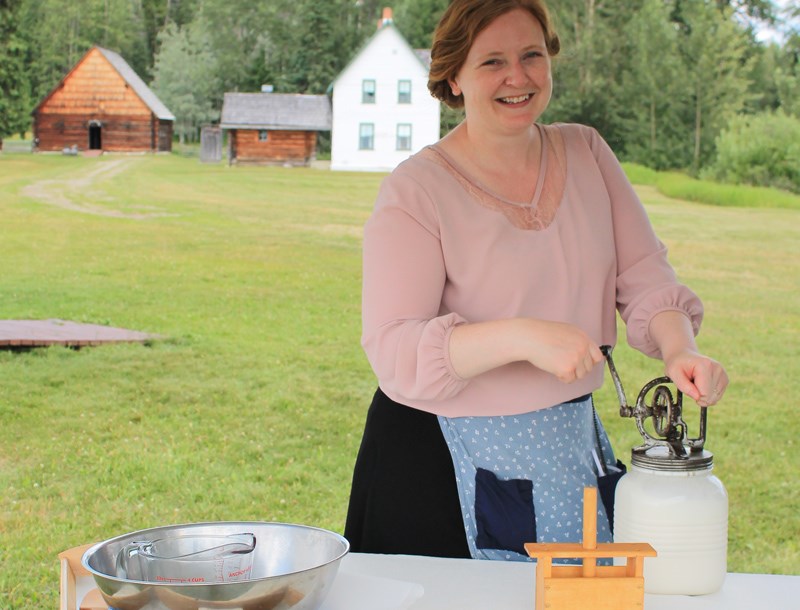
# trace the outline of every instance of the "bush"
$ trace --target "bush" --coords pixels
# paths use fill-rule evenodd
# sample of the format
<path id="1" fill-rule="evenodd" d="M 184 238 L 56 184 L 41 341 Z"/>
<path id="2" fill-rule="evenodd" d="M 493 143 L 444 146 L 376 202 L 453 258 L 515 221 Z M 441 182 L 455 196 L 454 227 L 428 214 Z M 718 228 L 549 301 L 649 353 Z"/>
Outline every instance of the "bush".
<path id="1" fill-rule="evenodd" d="M 735 117 L 717 139 L 717 157 L 713 165 L 704 172 L 702 176 L 730 183 L 773 187 L 800 193 L 800 119 L 788 115 L 780 111 Z"/>
<path id="2" fill-rule="evenodd" d="M 699 180 L 685 174 L 677 172 L 659 172 L 655 185 L 658 191 L 667 197 L 713 205 L 729 207 L 744 207 L 800 209 L 800 196 L 775 188 L 744 185 L 723 184 L 705 180 Z"/>
<path id="3" fill-rule="evenodd" d="M 623 162 L 622 166 L 631 184 L 656 186 L 658 177 L 658 172 L 654 169 L 635 163 L 627 162 Z"/>
<path id="4" fill-rule="evenodd" d="M 661 172 L 635 163 L 623 162 L 622 166 L 631 184 L 653 186 L 660 193 L 670 198 L 728 207 L 782 208 L 800 210 L 800 196 L 789 192 L 771 187 L 760 187 L 745 185 L 723 184 L 717 181 L 699 180 L 681 172 Z"/>

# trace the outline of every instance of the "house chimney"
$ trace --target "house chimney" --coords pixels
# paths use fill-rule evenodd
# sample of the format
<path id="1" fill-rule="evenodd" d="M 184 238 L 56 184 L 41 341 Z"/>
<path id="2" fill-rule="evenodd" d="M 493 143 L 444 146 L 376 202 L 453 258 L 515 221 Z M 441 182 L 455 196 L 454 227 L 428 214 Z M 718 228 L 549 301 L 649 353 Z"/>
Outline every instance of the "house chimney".
<path id="1" fill-rule="evenodd" d="M 393 10 L 389 7 L 384 7 L 383 10 L 381 19 L 378 22 L 378 29 L 380 29 L 384 26 L 393 22 Z"/>

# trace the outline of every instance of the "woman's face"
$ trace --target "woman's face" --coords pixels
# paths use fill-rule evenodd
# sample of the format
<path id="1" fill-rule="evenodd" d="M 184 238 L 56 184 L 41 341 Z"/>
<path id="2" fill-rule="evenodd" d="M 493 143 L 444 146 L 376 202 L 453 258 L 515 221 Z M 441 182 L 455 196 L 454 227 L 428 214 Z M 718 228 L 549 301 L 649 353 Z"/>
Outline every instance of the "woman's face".
<path id="1" fill-rule="evenodd" d="M 477 35 L 464 64 L 450 84 L 456 95 L 462 92 L 468 125 L 473 128 L 477 127 L 501 134 L 514 134 L 531 126 L 547 108 L 552 91 L 551 61 L 547 50 L 542 25 L 527 10 L 515 9 L 499 17 Z"/>

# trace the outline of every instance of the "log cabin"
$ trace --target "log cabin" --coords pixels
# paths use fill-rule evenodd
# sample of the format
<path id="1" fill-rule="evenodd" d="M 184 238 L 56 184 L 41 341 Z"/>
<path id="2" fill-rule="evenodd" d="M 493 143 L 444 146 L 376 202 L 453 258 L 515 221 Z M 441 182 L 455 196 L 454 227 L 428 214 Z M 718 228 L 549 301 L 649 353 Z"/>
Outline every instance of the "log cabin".
<path id="1" fill-rule="evenodd" d="M 257 93 L 229 93 L 225 94 L 221 116 L 220 127 L 228 132 L 228 155 L 229 163 L 263 164 L 307 166 L 316 158 L 317 132 L 331 130 L 331 110 L 329 98 L 323 95 L 285 94 L 267 92 Z"/>
<path id="2" fill-rule="evenodd" d="M 174 116 L 120 55 L 110 50 L 95 46 L 86 53 L 50 93 L 46 95 L 33 111 L 34 151 L 91 150 L 113 152 L 171 152 Z"/>

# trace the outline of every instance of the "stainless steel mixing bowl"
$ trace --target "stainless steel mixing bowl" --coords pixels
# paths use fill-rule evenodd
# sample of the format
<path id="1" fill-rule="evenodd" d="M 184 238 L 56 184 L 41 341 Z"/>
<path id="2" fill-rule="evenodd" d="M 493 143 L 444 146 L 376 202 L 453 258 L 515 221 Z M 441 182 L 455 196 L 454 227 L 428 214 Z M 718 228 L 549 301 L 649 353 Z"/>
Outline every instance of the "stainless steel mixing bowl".
<path id="1" fill-rule="evenodd" d="M 211 522 L 160 527 L 129 533 L 94 545 L 83 555 L 82 564 L 90 572 L 109 607 L 118 610 L 188 610 L 211 609 L 264 610 L 315 610 L 321 605 L 333 582 L 341 560 L 349 550 L 349 542 L 339 534 L 318 528 L 292 524 L 261 522 Z M 214 584 L 188 583 L 165 583 L 131 580 L 117 576 L 116 563 L 119 552 L 130 542 L 156 540 L 171 536 L 205 535 L 215 536 L 235 534 L 252 531 L 256 538 L 251 579 L 245 581 Z"/>

